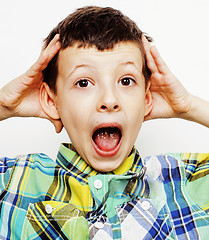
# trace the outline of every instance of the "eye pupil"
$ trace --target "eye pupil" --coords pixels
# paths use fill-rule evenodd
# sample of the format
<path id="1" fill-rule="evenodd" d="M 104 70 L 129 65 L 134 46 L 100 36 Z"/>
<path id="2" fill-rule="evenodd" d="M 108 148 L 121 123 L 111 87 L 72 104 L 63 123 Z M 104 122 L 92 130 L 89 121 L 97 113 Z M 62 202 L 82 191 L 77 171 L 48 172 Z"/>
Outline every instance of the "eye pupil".
<path id="1" fill-rule="evenodd" d="M 87 87 L 88 85 L 88 81 L 86 80 L 80 80 L 78 84 L 80 88 L 81 87 Z"/>
<path id="2" fill-rule="evenodd" d="M 122 85 L 127 85 L 125 86 L 130 85 L 130 79 L 126 78 L 125 78 L 123 79 L 122 80 Z"/>

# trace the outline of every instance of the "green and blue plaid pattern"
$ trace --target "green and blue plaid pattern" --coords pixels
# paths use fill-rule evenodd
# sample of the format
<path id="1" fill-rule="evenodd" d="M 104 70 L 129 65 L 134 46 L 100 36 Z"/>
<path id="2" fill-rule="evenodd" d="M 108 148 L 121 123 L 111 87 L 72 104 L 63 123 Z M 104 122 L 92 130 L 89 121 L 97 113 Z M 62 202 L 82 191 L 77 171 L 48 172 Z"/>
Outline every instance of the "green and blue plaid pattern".
<path id="1" fill-rule="evenodd" d="M 97 172 L 85 163 L 77 153 L 73 151 L 70 144 L 63 144 L 60 148 L 56 163 L 44 154 L 31 154 L 13 159 L 4 158 L 0 159 L 0 239 L 72 239 L 76 240 L 95 239 L 104 240 L 113 239 L 192 239 L 208 239 L 209 229 L 209 194 L 207 190 L 209 183 L 209 154 L 191 154 L 187 153 L 177 154 L 170 154 L 148 157 L 143 161 L 134 147 L 130 155 L 119 168 L 112 172 L 106 174 Z"/>

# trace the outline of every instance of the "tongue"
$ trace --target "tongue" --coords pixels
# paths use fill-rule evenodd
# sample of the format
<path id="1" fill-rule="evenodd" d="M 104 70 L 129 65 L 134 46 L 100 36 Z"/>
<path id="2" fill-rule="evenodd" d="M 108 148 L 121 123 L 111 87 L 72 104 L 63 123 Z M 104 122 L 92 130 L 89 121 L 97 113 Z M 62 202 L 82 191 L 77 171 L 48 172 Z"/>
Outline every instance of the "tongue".
<path id="1" fill-rule="evenodd" d="M 94 141 L 99 148 L 104 151 L 110 151 L 116 148 L 120 140 L 121 134 L 119 129 L 117 128 L 112 128 L 108 127 L 110 128 L 103 128 L 99 129 L 94 133 L 93 138 Z"/>

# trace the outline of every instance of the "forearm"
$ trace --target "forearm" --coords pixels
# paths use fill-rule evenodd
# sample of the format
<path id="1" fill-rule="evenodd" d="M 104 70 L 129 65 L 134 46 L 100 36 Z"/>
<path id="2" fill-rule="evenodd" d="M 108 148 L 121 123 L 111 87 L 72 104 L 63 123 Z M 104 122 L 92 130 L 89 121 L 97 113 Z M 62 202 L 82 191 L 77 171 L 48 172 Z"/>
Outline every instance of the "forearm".
<path id="1" fill-rule="evenodd" d="M 196 122 L 209 128 L 209 102 L 198 97 L 192 95 L 191 107 L 189 113 L 184 116 L 183 118 L 191 121 Z"/>

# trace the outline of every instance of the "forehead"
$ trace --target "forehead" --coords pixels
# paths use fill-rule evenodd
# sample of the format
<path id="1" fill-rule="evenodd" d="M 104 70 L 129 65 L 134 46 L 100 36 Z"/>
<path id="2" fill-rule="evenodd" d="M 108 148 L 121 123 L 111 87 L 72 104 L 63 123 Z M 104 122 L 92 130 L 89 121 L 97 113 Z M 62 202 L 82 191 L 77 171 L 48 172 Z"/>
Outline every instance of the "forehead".
<path id="1" fill-rule="evenodd" d="M 58 75 L 67 69 L 69 70 L 75 68 L 84 66 L 88 66 L 94 68 L 101 69 L 99 70 L 106 69 L 111 69 L 116 68 L 120 66 L 127 65 L 131 66 L 132 65 L 136 67 L 141 73 L 142 65 L 142 56 L 141 51 L 139 47 L 136 43 L 129 42 L 125 43 L 120 43 L 115 45 L 113 49 L 108 50 L 100 51 L 95 47 L 90 47 L 80 48 L 76 45 L 60 50 L 58 58 Z"/>

